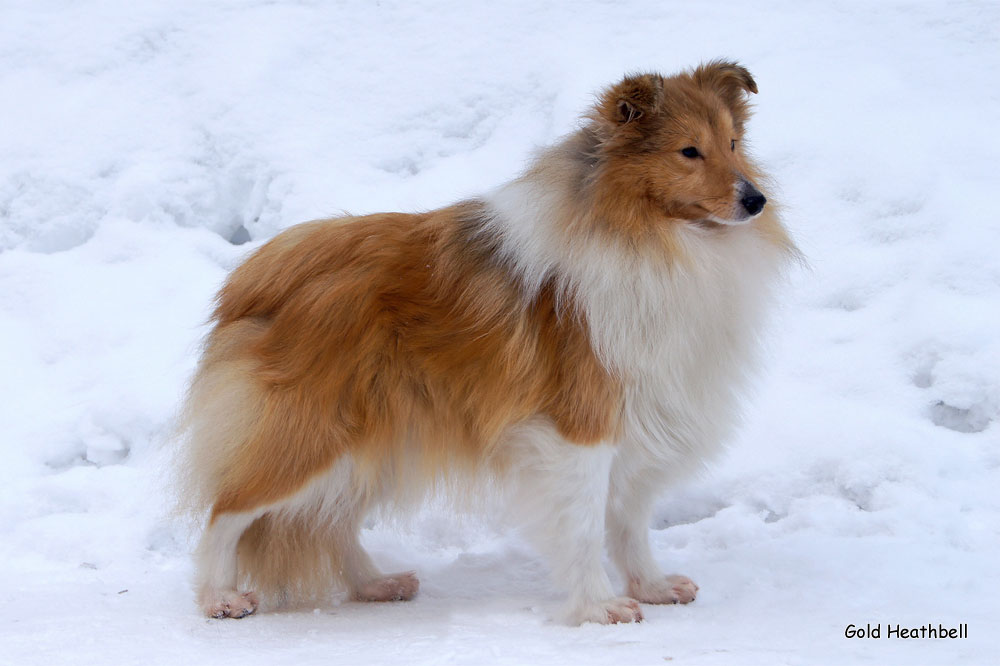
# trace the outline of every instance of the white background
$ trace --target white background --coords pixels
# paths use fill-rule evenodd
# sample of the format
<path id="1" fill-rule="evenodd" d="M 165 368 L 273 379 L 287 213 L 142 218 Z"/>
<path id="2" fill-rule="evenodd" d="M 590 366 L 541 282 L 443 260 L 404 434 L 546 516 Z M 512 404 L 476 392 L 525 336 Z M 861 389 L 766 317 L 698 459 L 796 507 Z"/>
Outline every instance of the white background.
<path id="1" fill-rule="evenodd" d="M 283 664 L 478 663 L 982 663 L 1000 660 L 996 629 L 1000 530 L 1000 217 L 998 204 L 1000 12 L 995 2 L 798 2 L 501 3 L 439 2 L 39 2 L 3 0 L 0 4 L 0 625 L 0 663 Z M 647 607 L 642 625 L 563 627 L 550 621 L 560 602 L 540 559 L 515 532 L 433 505 L 400 525 L 373 524 L 363 537 L 385 570 L 418 569 L 422 592 L 411 604 L 347 604 L 219 622 L 200 617 L 190 587 L 190 533 L 169 515 L 164 486 L 171 421 L 194 363 L 213 294 L 240 258 L 278 231 L 299 221 L 333 214 L 434 208 L 489 189 L 516 175 L 534 150 L 574 128 L 596 92 L 629 70 L 675 71 L 721 55 L 738 59 L 754 73 L 760 88 L 750 147 L 774 174 L 787 221 L 811 265 L 790 275 L 770 336 L 768 367 L 730 452 L 700 478 L 665 493 L 652 526 L 656 555 L 667 570 L 691 575 L 702 587 L 697 602 L 685 607 Z M 852 623 L 970 625 L 967 641 L 847 640 L 843 629 Z"/>

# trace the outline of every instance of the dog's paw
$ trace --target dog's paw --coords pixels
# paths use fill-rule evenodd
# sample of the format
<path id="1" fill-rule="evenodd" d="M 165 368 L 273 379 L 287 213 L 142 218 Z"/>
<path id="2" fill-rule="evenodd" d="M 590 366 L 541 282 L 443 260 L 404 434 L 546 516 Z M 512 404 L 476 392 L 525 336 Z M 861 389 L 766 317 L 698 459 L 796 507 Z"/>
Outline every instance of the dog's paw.
<path id="1" fill-rule="evenodd" d="M 620 597 L 600 602 L 593 602 L 577 608 L 570 615 L 570 622 L 577 625 L 587 622 L 592 622 L 602 624 L 613 624 L 639 622 L 643 621 L 643 615 L 638 603 L 634 598 Z"/>
<path id="2" fill-rule="evenodd" d="M 213 593 L 204 595 L 203 606 L 205 613 L 208 617 L 219 619 L 227 618 L 239 619 L 252 614 L 258 609 L 258 596 L 253 592 L 241 593 L 235 590 L 218 590 Z"/>
<path id="3" fill-rule="evenodd" d="M 685 604 L 694 601 L 699 588 L 695 583 L 685 576 L 675 575 L 669 575 L 657 580 L 641 583 L 634 581 L 630 582 L 628 589 L 629 595 L 642 602 L 656 604 Z"/>
<path id="4" fill-rule="evenodd" d="M 389 575 L 369 581 L 359 586 L 354 595 L 355 599 L 359 601 L 408 601 L 415 596 L 419 588 L 419 581 L 413 571 Z"/>

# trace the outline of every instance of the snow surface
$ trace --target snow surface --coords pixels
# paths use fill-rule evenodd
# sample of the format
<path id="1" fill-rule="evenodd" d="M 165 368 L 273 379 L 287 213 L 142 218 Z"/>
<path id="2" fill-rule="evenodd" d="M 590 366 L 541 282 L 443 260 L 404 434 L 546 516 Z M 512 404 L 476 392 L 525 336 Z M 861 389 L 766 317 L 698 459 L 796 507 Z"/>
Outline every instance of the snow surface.
<path id="1" fill-rule="evenodd" d="M 999 663 L 1000 528 L 1000 216 L 998 210 L 1000 11 L 996 2 L 517 2 L 172 2 L 3 0 L 0 9 L 0 361 L 6 380 L 0 398 L 0 663 L 319 664 Z M 652 526 L 656 554 L 668 571 L 688 574 L 702 586 L 698 601 L 687 607 L 646 607 L 642 625 L 563 627 L 550 620 L 560 602 L 540 558 L 515 534 L 484 520 L 430 506 L 402 526 L 374 524 L 363 537 L 385 570 L 417 568 L 424 586 L 411 604 L 347 604 L 215 622 L 199 616 L 190 588 L 192 536 L 167 511 L 163 488 L 171 419 L 193 365 L 213 294 L 241 257 L 282 228 L 331 213 L 430 209 L 488 189 L 516 175 L 533 149 L 571 130 L 597 90 L 631 70 L 654 69 L 669 73 L 719 55 L 738 58 L 754 72 L 761 90 L 751 132 L 754 149 L 777 178 L 787 220 L 812 265 L 792 275 L 774 326 L 769 366 L 738 439 L 708 475 L 665 493 Z M 969 624 L 966 640 L 847 640 L 847 624 Z"/>

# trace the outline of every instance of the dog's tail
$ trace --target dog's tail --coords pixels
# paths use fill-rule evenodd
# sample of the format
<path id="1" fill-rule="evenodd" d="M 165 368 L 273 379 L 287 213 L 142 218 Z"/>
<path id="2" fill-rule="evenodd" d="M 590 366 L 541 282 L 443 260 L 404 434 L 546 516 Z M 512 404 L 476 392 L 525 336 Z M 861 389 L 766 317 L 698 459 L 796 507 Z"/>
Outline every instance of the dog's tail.
<path id="1" fill-rule="evenodd" d="M 268 329 L 263 320 L 245 319 L 217 327 L 210 335 L 197 372 L 191 384 L 181 416 L 182 444 L 177 462 L 179 510 L 206 527 L 206 534 L 221 520 L 240 525 L 238 536 L 238 578 L 244 589 L 252 589 L 271 602 L 322 600 L 335 588 L 345 564 L 341 560 L 356 537 L 357 524 L 367 505 L 366 494 L 358 490 L 349 456 L 342 456 L 322 438 L 297 396 L 286 391 L 275 391 L 262 384 L 252 350 Z M 199 568 L 203 570 L 206 553 L 201 553 Z"/>

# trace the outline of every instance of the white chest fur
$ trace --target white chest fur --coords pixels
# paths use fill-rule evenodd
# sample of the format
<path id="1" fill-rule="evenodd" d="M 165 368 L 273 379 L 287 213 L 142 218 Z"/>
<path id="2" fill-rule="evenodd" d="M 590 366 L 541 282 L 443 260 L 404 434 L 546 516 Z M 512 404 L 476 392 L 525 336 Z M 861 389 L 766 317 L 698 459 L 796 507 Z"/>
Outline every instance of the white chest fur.
<path id="1" fill-rule="evenodd" d="M 755 364 L 763 311 L 780 267 L 779 251 L 763 239 L 753 225 L 713 229 L 685 226 L 678 228 L 679 253 L 685 260 L 668 264 L 622 248 L 569 238 L 554 220 L 560 206 L 556 196 L 527 181 L 515 181 L 496 192 L 490 200 L 492 232 L 501 234 L 504 255 L 521 276 L 529 294 L 553 276 L 585 311 L 593 345 L 604 364 L 625 382 L 625 440 L 621 445 L 637 449 L 651 463 L 673 468 L 686 459 L 700 459 L 723 440 L 738 419 L 738 396 Z"/>

